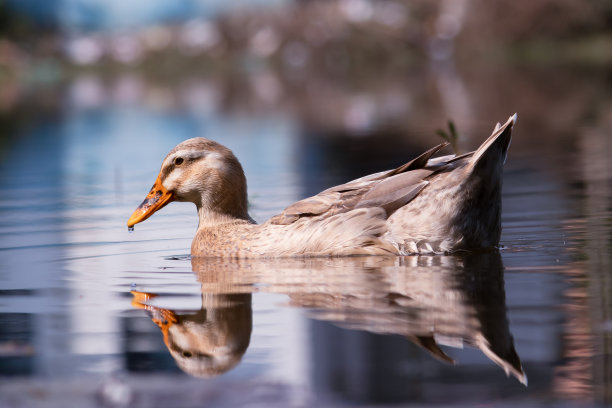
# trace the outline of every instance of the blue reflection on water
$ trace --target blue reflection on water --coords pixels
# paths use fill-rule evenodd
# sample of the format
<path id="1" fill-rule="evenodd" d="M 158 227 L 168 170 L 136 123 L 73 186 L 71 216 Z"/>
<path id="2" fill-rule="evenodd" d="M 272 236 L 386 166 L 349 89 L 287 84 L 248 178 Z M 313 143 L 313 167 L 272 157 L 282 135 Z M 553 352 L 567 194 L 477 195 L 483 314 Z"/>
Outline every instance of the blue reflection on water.
<path id="1" fill-rule="evenodd" d="M 194 207 L 179 204 L 168 207 L 167 213 L 128 235 L 125 228 L 125 221 L 155 178 L 162 158 L 176 144 L 185 139 L 202 136 L 212 138 L 231 147 L 240 158 L 247 173 L 257 175 L 250 180 L 252 211 L 257 218 L 266 218 L 295 199 L 291 161 L 295 133 L 290 122 L 278 117 L 258 118 L 197 115 L 185 110 L 158 110 L 129 105 L 115 106 L 109 104 L 91 108 L 75 106 L 52 117 L 35 117 L 30 125 L 12 138 L 0 167 L 0 177 L 5 193 L 1 199 L 0 246 L 2 253 L 2 299 L 0 315 L 6 328 L 4 341 L 16 350 L 13 356 L 3 356 L 1 365 L 3 374 L 68 375 L 108 372 L 122 369 L 122 344 L 131 327 L 124 333 L 119 312 L 130 306 L 120 295 L 133 278 L 142 283 L 143 272 L 160 270 L 159 255 L 145 256 L 146 260 L 133 262 L 135 253 L 182 253 L 187 252 L 196 221 Z M 161 361 L 154 370 L 175 369 L 166 353 L 156 353 L 153 359 Z M 126 353 L 127 367 L 144 367 L 133 359 L 139 354 Z M 153 350 L 159 349 L 159 339 L 155 336 Z M 278 184 L 273 187 L 268 186 L 272 179 Z M 138 271 L 135 278 L 130 270 Z"/>

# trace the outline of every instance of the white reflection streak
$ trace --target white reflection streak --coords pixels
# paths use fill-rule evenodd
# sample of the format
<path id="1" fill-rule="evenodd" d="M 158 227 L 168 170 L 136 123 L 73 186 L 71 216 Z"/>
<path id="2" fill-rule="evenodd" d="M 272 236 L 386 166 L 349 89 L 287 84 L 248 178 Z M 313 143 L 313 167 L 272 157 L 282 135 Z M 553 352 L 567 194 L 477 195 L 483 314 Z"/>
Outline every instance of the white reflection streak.
<path id="1" fill-rule="evenodd" d="M 111 285 L 123 266 L 117 264 L 120 258 L 116 257 L 105 257 L 89 258 L 94 252 L 92 245 L 72 245 L 78 243 L 86 244 L 92 242 L 100 243 L 117 241 L 117 232 L 111 228 L 100 228 L 108 218 L 110 209 L 105 207 L 96 209 L 85 203 L 78 204 L 90 186 L 99 186 L 107 184 L 106 176 L 112 173 L 113 160 L 105 164 L 109 170 L 99 171 L 89 171 L 83 168 L 96 154 L 90 146 L 91 138 L 83 136 L 80 128 L 68 133 L 64 153 L 67 174 L 87 174 L 88 178 L 87 187 L 73 176 L 69 176 L 65 189 L 66 198 L 76 203 L 65 210 L 64 241 L 70 245 L 66 245 L 63 256 L 68 260 L 63 266 L 71 273 L 66 283 L 68 290 L 68 306 L 66 311 L 70 327 L 67 331 L 71 335 L 65 340 L 69 345 L 69 349 L 75 356 L 71 363 L 73 372 L 109 373 L 123 368 L 121 326 L 117 311 L 117 296 Z"/>

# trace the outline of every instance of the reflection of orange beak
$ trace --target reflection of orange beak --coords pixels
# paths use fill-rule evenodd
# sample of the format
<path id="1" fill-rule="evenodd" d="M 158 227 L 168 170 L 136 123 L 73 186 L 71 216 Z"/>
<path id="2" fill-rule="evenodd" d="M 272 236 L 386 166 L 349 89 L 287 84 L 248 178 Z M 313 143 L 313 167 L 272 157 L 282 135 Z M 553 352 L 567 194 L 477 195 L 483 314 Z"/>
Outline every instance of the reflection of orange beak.
<path id="1" fill-rule="evenodd" d="M 158 296 L 156 294 L 152 294 L 145 292 L 141 292 L 133 290 L 129 292 L 133 295 L 133 297 L 131 302 L 131 306 L 138 309 L 146 309 L 147 306 L 146 303 L 148 300 Z"/>
<path id="2" fill-rule="evenodd" d="M 159 175 L 150 191 L 144 200 L 133 213 L 127 222 L 127 226 L 130 228 L 136 224 L 145 220 L 151 216 L 154 213 L 175 199 L 172 192 L 167 191 L 162 185 Z"/>
<path id="3" fill-rule="evenodd" d="M 159 316 L 152 317 L 152 321 L 161 329 L 164 342 L 168 348 L 168 337 L 169 329 L 173 324 L 178 322 L 178 319 L 174 311 L 169 310 L 147 305 L 146 302 L 153 298 L 157 297 L 159 295 L 145 292 L 141 292 L 132 290 L 131 293 L 133 297 L 131 304 L 134 308 L 147 310 Z"/>

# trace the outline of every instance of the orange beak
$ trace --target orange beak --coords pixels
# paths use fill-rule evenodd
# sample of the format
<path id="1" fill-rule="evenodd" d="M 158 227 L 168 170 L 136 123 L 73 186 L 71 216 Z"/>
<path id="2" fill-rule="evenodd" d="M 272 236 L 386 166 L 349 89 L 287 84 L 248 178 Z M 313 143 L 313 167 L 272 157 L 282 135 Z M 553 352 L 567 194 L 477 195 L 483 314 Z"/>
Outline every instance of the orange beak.
<path id="1" fill-rule="evenodd" d="M 149 218 L 154 213 L 166 205 L 174 200 L 174 194 L 164 188 L 159 177 L 159 175 L 150 191 L 144 200 L 132 214 L 127 223 L 128 228 L 132 228 L 136 224 L 141 222 Z"/>

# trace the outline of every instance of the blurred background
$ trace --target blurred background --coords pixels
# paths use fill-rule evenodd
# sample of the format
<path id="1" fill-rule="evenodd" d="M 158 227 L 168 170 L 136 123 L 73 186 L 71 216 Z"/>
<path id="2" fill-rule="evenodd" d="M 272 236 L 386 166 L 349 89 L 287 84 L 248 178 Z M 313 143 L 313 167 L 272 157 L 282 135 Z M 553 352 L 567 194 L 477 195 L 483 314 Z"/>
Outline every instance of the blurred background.
<path id="1" fill-rule="evenodd" d="M 535 2 L 468 0 L 248 0 L 57 0 L 0 0 L 0 181 L 4 191 L 0 205 L 0 406 L 95 406 L 164 405 L 164 391 L 180 406 L 236 406 L 235 388 L 251 398 L 238 402 L 306 406 L 316 400 L 330 405 L 400 403 L 408 405 L 489 402 L 513 407 L 517 401 L 543 406 L 561 401 L 579 406 L 606 406 L 612 402 L 612 279 L 610 275 L 612 232 L 612 0 L 542 0 Z M 154 180 L 164 155 L 181 140 L 202 135 L 230 146 L 246 169 L 252 217 L 261 222 L 296 200 L 352 178 L 400 165 L 440 141 L 451 120 L 458 132 L 457 152 L 471 151 L 489 135 L 495 124 L 518 111 L 518 119 L 506 168 L 502 249 L 508 317 L 516 348 L 531 381 L 527 390 L 481 355 L 467 354 L 468 377 L 458 366 L 441 369 L 394 337 L 337 327 L 291 307 L 278 292 L 253 295 L 253 338 L 241 365 L 214 380 L 188 379 L 176 366 L 151 318 L 130 302 L 133 287 L 167 297 L 165 308 L 200 309 L 201 280 L 195 278 L 187 254 L 197 221 L 192 206 L 173 204 L 128 235 L 124 223 Z M 377 357 L 376 350 L 390 350 L 384 363 L 355 367 L 349 355 Z M 346 356 L 334 365 L 329 350 L 340 350 L 348 343 Z M 404 365 L 403 375 L 388 375 L 395 360 Z"/>
<path id="2" fill-rule="evenodd" d="M 468 138 L 476 131 L 486 133 L 493 123 L 519 110 L 522 124 L 539 132 L 539 138 L 553 137 L 564 142 L 568 132 L 586 118 L 605 114 L 609 109 L 594 102 L 606 97 L 609 64 L 612 59 L 611 31 L 612 7 L 609 1 L 601 0 L 580 4 L 570 1 L 540 1 L 533 4 L 496 3 L 474 0 L 442 1 L 290 1 L 286 0 L 234 1 L 193 0 L 169 1 L 70 0 L 49 2 L 36 0 L 4 0 L 0 4 L 2 39 L 0 54 L 1 83 L 0 106 L 3 117 L 17 118 L 34 110 L 62 113 L 63 109 L 94 110 L 108 104 L 134 106 L 165 112 L 218 113 L 236 115 L 284 116 L 315 132 L 367 136 L 407 132 L 413 141 L 429 136 L 451 118 Z M 546 123 L 546 130 L 535 128 Z"/>

